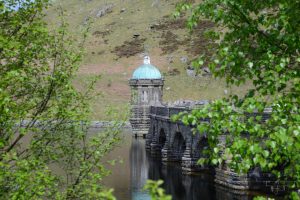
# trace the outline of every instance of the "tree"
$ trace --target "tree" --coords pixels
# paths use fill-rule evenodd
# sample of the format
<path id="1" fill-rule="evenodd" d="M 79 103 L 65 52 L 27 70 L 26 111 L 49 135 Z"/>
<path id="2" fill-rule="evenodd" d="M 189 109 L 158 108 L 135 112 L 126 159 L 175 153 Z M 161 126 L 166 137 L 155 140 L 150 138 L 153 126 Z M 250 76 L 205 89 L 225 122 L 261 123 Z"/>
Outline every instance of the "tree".
<path id="1" fill-rule="evenodd" d="M 176 16 L 189 9 L 190 13 L 188 24 L 191 29 L 204 19 L 214 21 L 215 27 L 208 31 L 208 35 L 216 41 L 213 56 L 209 57 L 202 55 L 194 62 L 200 67 L 205 63 L 209 63 L 209 67 L 215 77 L 224 77 L 228 85 L 238 85 L 243 84 L 250 80 L 253 86 L 245 96 L 232 95 L 228 98 L 214 101 L 203 108 L 194 110 L 188 114 L 183 114 L 174 118 L 176 121 L 180 117 L 183 122 L 194 126 L 200 134 L 207 132 L 210 146 L 208 162 L 214 165 L 227 164 L 237 172 L 244 173 L 255 167 L 259 167 L 264 171 L 274 173 L 279 179 L 286 180 L 289 187 L 293 189 L 299 188 L 300 184 L 300 68 L 300 48 L 300 0 L 270 0 L 260 1 L 246 0 L 242 1 L 236 0 L 206 0 L 196 5 L 184 3 L 178 5 Z M 263 113 L 267 108 L 271 109 L 270 117 L 265 123 L 262 117 Z M 226 143 L 225 147 L 220 146 L 218 138 L 226 132 Z M 210 123 L 200 122 L 205 118 L 209 118 Z M 250 117 L 245 117 L 246 113 Z"/>
<path id="2" fill-rule="evenodd" d="M 62 20 L 60 26 L 55 30 L 49 30 L 43 19 L 43 12 L 49 5 L 48 0 L 24 0 L 20 1 L 10 0 L 0 0 L 0 189 L 0 199 L 9 199 L 114 199 L 111 190 L 106 190 L 100 182 L 103 176 L 108 174 L 101 162 L 103 155 L 110 150 L 118 139 L 118 133 L 122 124 L 118 124 L 112 129 L 93 136 L 89 134 L 89 101 L 95 80 L 86 86 L 86 91 L 80 92 L 72 85 L 83 54 L 83 45 L 86 35 L 79 41 L 68 33 L 66 23 Z M 59 169 L 54 172 L 53 168 Z"/>

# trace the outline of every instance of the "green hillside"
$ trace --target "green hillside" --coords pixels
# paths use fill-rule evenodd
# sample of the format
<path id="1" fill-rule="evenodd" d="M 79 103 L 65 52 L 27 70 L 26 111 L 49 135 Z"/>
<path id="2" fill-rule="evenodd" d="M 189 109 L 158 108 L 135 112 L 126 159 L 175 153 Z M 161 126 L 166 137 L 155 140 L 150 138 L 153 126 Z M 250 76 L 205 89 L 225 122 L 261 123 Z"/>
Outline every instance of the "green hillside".
<path id="1" fill-rule="evenodd" d="M 62 0 L 54 2 L 52 7 L 47 11 L 47 21 L 54 25 L 59 22 L 57 8 L 64 8 L 66 16 L 65 20 L 69 23 L 71 31 L 75 33 L 80 32 L 80 28 L 89 21 L 92 22 L 89 38 L 86 43 L 86 53 L 83 64 L 80 69 L 77 80 L 73 83 L 80 89 L 84 90 L 83 84 L 93 76 L 101 74 L 102 76 L 96 87 L 97 92 L 103 93 L 93 101 L 93 113 L 92 118 L 96 120 L 108 120 L 104 112 L 111 107 L 121 111 L 125 109 L 130 99 L 130 90 L 128 82 L 134 69 L 142 63 L 142 56 L 145 52 L 150 55 L 152 64 L 158 67 L 163 74 L 165 79 L 164 96 L 164 101 L 174 101 L 178 99 L 187 99 L 191 100 L 204 99 L 215 99 L 233 93 L 241 94 L 244 88 L 227 88 L 223 80 L 216 80 L 208 76 L 201 76 L 194 78 L 187 75 L 186 70 L 189 61 L 201 54 L 209 50 L 210 42 L 204 36 L 204 32 L 208 26 L 212 28 L 213 24 L 209 22 L 204 22 L 191 34 L 186 28 L 184 18 L 175 20 L 171 16 L 177 2 L 176 0 L 138 0 Z"/>

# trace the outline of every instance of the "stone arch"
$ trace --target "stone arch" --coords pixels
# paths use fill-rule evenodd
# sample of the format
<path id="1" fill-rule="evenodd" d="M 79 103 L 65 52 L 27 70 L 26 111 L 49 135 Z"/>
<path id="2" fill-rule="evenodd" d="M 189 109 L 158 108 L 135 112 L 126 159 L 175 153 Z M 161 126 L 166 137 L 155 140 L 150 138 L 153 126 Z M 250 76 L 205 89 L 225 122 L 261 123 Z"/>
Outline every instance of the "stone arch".
<path id="1" fill-rule="evenodd" d="M 204 150 L 207 149 L 209 144 L 208 143 L 208 139 L 205 137 L 200 137 L 193 149 L 194 149 L 193 154 L 194 157 L 197 158 L 202 158 L 207 156 L 204 154 Z"/>
<path id="2" fill-rule="evenodd" d="M 182 159 L 184 152 L 186 148 L 186 142 L 181 132 L 176 132 L 174 137 L 172 145 L 172 149 L 176 155 L 177 159 L 180 160 Z"/>
<path id="3" fill-rule="evenodd" d="M 151 133 L 152 137 L 154 137 L 156 133 L 155 125 L 153 124 Z"/>
<path id="4" fill-rule="evenodd" d="M 158 143 L 161 149 L 163 148 L 167 140 L 167 137 L 164 129 L 161 129 L 159 133 L 158 139 Z"/>

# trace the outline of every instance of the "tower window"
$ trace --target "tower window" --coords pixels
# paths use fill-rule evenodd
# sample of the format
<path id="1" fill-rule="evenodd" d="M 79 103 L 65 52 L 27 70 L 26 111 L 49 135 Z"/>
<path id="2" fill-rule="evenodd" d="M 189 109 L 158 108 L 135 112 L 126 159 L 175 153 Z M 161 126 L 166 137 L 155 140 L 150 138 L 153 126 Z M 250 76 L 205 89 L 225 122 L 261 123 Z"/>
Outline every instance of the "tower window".
<path id="1" fill-rule="evenodd" d="M 142 94 L 142 102 L 147 102 L 148 100 L 148 98 L 147 91 L 143 91 Z"/>
<path id="2" fill-rule="evenodd" d="M 154 94 L 154 101 L 157 102 L 159 101 L 158 94 L 156 91 Z"/>

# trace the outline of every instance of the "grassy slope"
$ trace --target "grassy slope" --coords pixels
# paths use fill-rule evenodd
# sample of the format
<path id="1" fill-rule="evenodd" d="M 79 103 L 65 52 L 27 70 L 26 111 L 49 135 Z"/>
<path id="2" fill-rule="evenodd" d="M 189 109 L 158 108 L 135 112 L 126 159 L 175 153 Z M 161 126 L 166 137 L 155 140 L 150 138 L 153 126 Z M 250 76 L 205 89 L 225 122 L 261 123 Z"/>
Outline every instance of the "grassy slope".
<path id="1" fill-rule="evenodd" d="M 128 49 L 123 49 L 123 53 L 127 51 L 146 51 L 150 54 L 152 63 L 159 68 L 165 76 L 165 80 L 164 101 L 174 101 L 178 99 L 189 99 L 193 100 L 202 99 L 215 99 L 224 96 L 224 90 L 228 89 L 228 94 L 233 93 L 241 94 L 245 88 L 227 88 L 223 80 L 216 80 L 212 78 L 204 77 L 195 79 L 187 76 L 185 72 L 187 65 L 181 62 L 180 58 L 184 56 L 195 57 L 195 53 L 186 50 L 188 45 L 192 45 L 193 48 L 199 48 L 199 51 L 206 46 L 197 40 L 187 40 L 193 37 L 203 37 L 199 32 L 192 37 L 180 22 L 174 26 L 166 24 L 166 27 L 158 27 L 164 22 L 171 22 L 171 20 L 165 17 L 171 15 L 175 8 L 176 0 L 168 0 L 170 1 L 158 0 L 63 0 L 54 2 L 54 7 L 48 11 L 47 21 L 57 23 L 57 13 L 54 8 L 60 6 L 66 10 L 66 20 L 70 25 L 70 29 L 75 32 L 79 31 L 87 16 L 91 16 L 93 20 L 91 30 L 91 34 L 86 44 L 87 52 L 82 66 L 74 83 L 78 88 L 83 89 L 83 84 L 93 76 L 101 74 L 102 77 L 96 86 L 97 92 L 102 92 L 101 96 L 95 98 L 93 104 L 93 111 L 92 118 L 98 120 L 111 119 L 106 117 L 105 111 L 111 107 L 121 112 L 125 110 L 130 98 L 130 89 L 128 86 L 128 81 L 134 69 L 142 63 L 141 52 L 129 57 L 118 57 L 114 51 L 117 46 L 121 46 L 125 41 L 134 41 L 133 34 L 140 34 L 139 39 L 145 39 L 139 48 L 135 45 L 128 46 Z M 104 6 L 114 4 L 112 12 L 100 17 L 96 17 L 97 11 Z M 168 76 L 168 71 L 171 71 L 176 68 L 181 74 L 174 76 Z M 162 36 L 169 31 L 175 34 L 175 41 L 167 37 Z M 150 29 L 152 24 L 157 24 L 158 28 Z M 167 47 L 168 51 L 161 51 Z M 125 12 L 120 12 L 123 8 Z M 170 63 L 170 57 L 173 57 Z"/>

